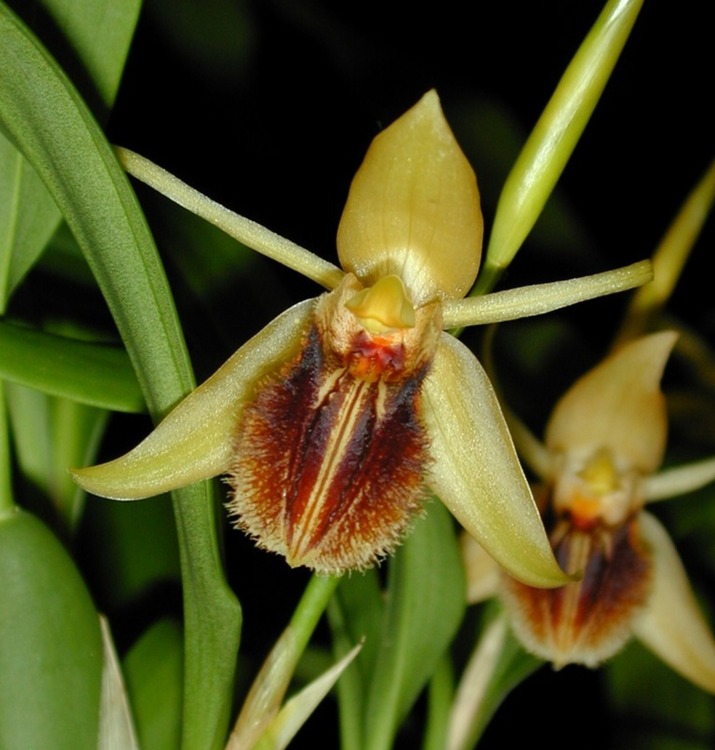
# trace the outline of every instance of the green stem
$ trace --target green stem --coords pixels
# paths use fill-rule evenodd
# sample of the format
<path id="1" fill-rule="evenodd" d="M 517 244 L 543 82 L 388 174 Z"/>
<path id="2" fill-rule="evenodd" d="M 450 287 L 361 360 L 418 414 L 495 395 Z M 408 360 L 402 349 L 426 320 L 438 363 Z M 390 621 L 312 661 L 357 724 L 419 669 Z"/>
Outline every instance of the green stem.
<path id="1" fill-rule="evenodd" d="M 454 677 L 452 665 L 449 654 L 445 653 L 440 660 L 429 684 L 429 696 L 427 721 L 422 748 L 426 750 L 444 750 L 447 734 L 450 711 L 454 695 Z"/>
<path id="2" fill-rule="evenodd" d="M 0 380 L 0 520 L 14 514 L 17 509 L 13 499 L 11 476 L 11 463 L 9 439 L 9 427 L 7 417 L 4 382 Z"/>
<path id="3" fill-rule="evenodd" d="M 341 576 L 321 576 L 313 575 L 291 619 L 289 627 L 294 633 L 297 654 L 301 654 L 307 645 L 317 624 L 322 616 L 340 581 Z"/>

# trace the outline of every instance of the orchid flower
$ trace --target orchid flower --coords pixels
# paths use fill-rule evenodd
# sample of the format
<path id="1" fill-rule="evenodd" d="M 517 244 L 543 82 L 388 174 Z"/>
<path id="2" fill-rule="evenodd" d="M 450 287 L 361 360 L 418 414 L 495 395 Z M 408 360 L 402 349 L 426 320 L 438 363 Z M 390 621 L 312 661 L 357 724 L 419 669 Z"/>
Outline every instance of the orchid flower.
<path id="1" fill-rule="evenodd" d="M 656 517 L 644 509 L 645 504 L 696 489 L 715 479 L 715 458 L 658 472 L 665 452 L 667 427 L 666 403 L 659 382 L 678 335 L 670 330 L 643 336 L 622 346 L 582 377 L 559 400 L 546 427 L 545 444 L 532 444 L 527 457 L 544 484 L 538 500 L 558 562 L 569 572 L 583 571 L 582 578 L 552 591 L 537 590 L 500 571 L 473 542 L 465 537 L 465 552 L 473 587 L 469 598 L 474 601 L 499 593 L 514 631 L 527 650 L 559 667 L 572 662 L 594 667 L 612 656 L 634 636 L 674 669 L 704 689 L 715 693 L 715 641 L 698 606 L 672 540 Z"/>
<path id="2" fill-rule="evenodd" d="M 224 473 L 232 489 L 228 509 L 235 522 L 262 547 L 285 556 L 289 564 L 329 574 L 368 567 L 395 549 L 430 494 L 436 495 L 463 525 L 513 577 L 535 586 L 558 586 L 567 579 L 554 557 L 492 386 L 475 356 L 445 329 L 543 313 L 581 300 L 637 286 L 650 279 L 649 262 L 590 277 L 463 299 L 475 281 L 480 263 L 483 224 L 475 175 L 444 118 L 437 94 L 433 90 L 375 138 L 352 183 L 336 237 L 341 269 L 213 202 L 138 155 L 124 151 L 119 154 L 128 171 L 248 244 L 322 284 L 331 291 L 290 308 L 244 345 L 218 371 L 175 408 L 144 441 L 126 455 L 104 464 L 72 471 L 76 481 L 91 493 L 115 499 L 140 499 Z"/>

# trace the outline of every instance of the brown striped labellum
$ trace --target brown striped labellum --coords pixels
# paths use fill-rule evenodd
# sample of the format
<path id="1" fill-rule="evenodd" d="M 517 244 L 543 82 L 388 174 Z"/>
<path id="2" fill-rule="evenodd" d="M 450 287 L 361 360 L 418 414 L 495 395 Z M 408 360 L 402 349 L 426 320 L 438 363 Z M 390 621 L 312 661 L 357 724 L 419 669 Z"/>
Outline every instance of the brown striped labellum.
<path id="1" fill-rule="evenodd" d="M 509 576 L 504 576 L 502 594 L 511 612 L 514 628 L 528 649 L 559 667 L 569 663 L 580 663 L 593 667 L 610 657 L 631 637 L 633 621 L 647 603 L 652 583 L 652 565 L 650 545 L 642 538 L 638 518 L 642 500 L 635 496 L 627 496 L 628 489 L 618 485 L 606 487 L 602 476 L 594 476 L 594 466 L 585 466 L 577 479 L 582 480 L 581 491 L 572 486 L 571 504 L 556 509 L 553 494 L 555 488 L 547 486 L 542 497 L 546 525 L 557 559 L 564 570 L 581 574 L 579 580 L 553 590 L 538 589 L 524 585 Z M 617 519 L 610 521 L 607 494 L 618 493 L 622 502 Z M 603 465 L 596 470 L 611 473 L 610 456 L 596 455 L 592 461 Z"/>
<path id="2" fill-rule="evenodd" d="M 432 91 L 374 139 L 351 185 L 336 237 L 341 269 L 206 198 L 139 155 L 119 149 L 125 169 L 249 245 L 329 288 L 329 292 L 288 309 L 242 346 L 215 374 L 188 396 L 131 452 L 106 464 L 73 470 L 74 479 L 89 492 L 116 499 L 140 499 L 220 474 L 228 474 L 233 493 L 228 506 L 237 523 L 263 547 L 285 556 L 289 563 L 328 573 L 364 568 L 389 553 L 402 538 L 428 495 L 435 495 L 512 576 L 536 586 L 557 586 L 568 580 L 556 562 L 492 386 L 472 352 L 444 329 L 537 314 L 646 282 L 652 273 L 647 263 L 593 276 L 466 299 L 480 265 L 483 226 L 476 177 L 444 118 L 436 92 Z"/>
<path id="3" fill-rule="evenodd" d="M 421 390 L 433 357 L 441 327 L 439 305 L 427 305 L 408 317 L 415 321 L 405 328 L 399 313 L 392 319 L 380 315 L 382 299 L 364 301 L 365 291 L 373 292 L 387 281 L 400 301 L 405 291 L 397 277 L 385 277 L 368 291 L 349 273 L 338 289 L 318 300 L 299 352 L 274 376 L 261 383 L 254 402 L 245 409 L 237 435 L 235 455 L 228 478 L 234 492 L 228 507 L 240 526 L 266 548 L 284 555 L 291 565 L 305 565 L 318 570 L 333 571 L 366 567 L 397 545 L 425 498 L 424 477 L 429 461 L 429 442 L 422 414 Z M 360 317 L 351 311 L 351 302 L 363 297 Z M 370 331 L 361 321 L 367 316 L 374 321 Z"/>

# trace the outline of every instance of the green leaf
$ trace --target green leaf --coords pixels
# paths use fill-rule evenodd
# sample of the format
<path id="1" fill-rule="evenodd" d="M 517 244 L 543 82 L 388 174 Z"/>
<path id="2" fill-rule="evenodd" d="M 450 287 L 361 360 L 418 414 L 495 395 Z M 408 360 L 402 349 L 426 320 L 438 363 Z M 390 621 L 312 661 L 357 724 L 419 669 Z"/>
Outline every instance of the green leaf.
<path id="1" fill-rule="evenodd" d="M 158 420 L 194 386 L 194 380 L 168 284 L 142 212 L 109 144 L 74 87 L 41 45 L 4 4 L 0 5 L 0 123 L 42 178 L 67 221 L 100 286 L 128 350 L 152 416 Z M 186 678 L 183 742 L 185 748 L 219 748 L 223 746 L 231 705 L 231 696 L 241 621 L 241 610 L 222 573 L 212 486 L 203 482 L 175 493 L 175 510 L 181 551 L 185 606 Z"/>
<path id="2" fill-rule="evenodd" d="M 391 747 L 398 728 L 436 668 L 441 657 L 453 639 L 464 614 L 465 604 L 465 581 L 451 516 L 440 502 L 431 502 L 427 517 L 419 520 L 410 536 L 390 564 L 386 609 L 379 649 L 375 664 L 364 718 L 365 746 L 375 750 Z"/>
<path id="3" fill-rule="evenodd" d="M 165 276 L 141 209 L 101 130 L 70 82 L 29 31 L 0 3 L 0 37 L 4 40 L 0 50 L 0 124 L 8 131 L 45 182 L 73 232 L 106 298 L 136 369 L 143 391 L 149 394 L 150 413 L 161 415 L 193 385 L 188 359 Z"/>
<path id="4" fill-rule="evenodd" d="M 107 422 L 108 412 L 64 399 L 52 397 L 33 389 L 11 383 L 6 383 L 7 400 L 16 459 L 23 479 L 27 479 L 32 487 L 40 489 L 51 503 L 66 532 L 71 536 L 80 520 L 86 494 L 72 480 L 67 468 L 93 459 Z"/>
<path id="5" fill-rule="evenodd" d="M 104 121 L 115 98 L 141 6 L 141 0 L 122 0 L 121 4 L 113 0 L 44 0 L 31 4 L 20 4 L 24 12 L 42 25 L 42 36 L 70 68 L 74 79 L 92 104 L 95 114 Z M 40 178 L 11 142 L 0 133 L 0 312 L 4 311 L 6 300 L 35 262 L 60 223 L 61 214 Z"/>
<path id="6" fill-rule="evenodd" d="M 450 711 L 454 694 L 454 678 L 450 655 L 446 653 L 440 661 L 429 683 L 428 702 L 428 710 L 423 740 L 422 750 L 443 750 L 446 744 Z"/>
<path id="7" fill-rule="evenodd" d="M 363 641 L 363 647 L 359 656 L 344 673 L 337 686 L 337 692 L 339 705 L 341 746 L 342 750 L 362 750 L 364 733 L 363 720 L 365 704 L 381 641 L 381 629 L 385 610 L 384 601 L 376 569 L 371 569 L 360 574 L 354 574 L 342 580 L 334 598 L 330 602 L 328 611 L 336 655 L 344 656 L 356 642 Z"/>
<path id="8" fill-rule="evenodd" d="M 8 416 L 5 398 L 5 384 L 0 379 L 0 521 L 6 516 L 14 516 L 16 509 L 13 493 L 13 477 Z"/>
<path id="9" fill-rule="evenodd" d="M 142 4 L 141 0 L 41 0 L 33 4 L 32 12 L 18 8 L 18 13 L 35 31 L 69 74 L 97 117 L 104 121 L 116 97 Z M 28 6 L 26 2 L 18 6 Z"/>
<path id="10" fill-rule="evenodd" d="M 432 676 L 461 622 L 465 606 L 465 581 L 451 516 L 440 502 L 431 502 L 427 517 L 418 521 L 413 532 L 390 563 L 387 596 L 380 590 L 377 572 L 373 570 L 343 580 L 329 611 L 336 651 L 341 656 L 358 640 L 364 639 L 363 649 L 352 665 L 346 670 L 337 686 L 340 710 L 342 750 L 391 747 L 396 732 L 419 694 Z"/>
<path id="11" fill-rule="evenodd" d="M 182 693 L 182 634 L 176 622 L 166 619 L 156 623 L 144 633 L 128 652 L 123 663 L 126 684 L 133 710 L 140 747 L 144 750 L 176 750 L 180 745 Z"/>
<path id="12" fill-rule="evenodd" d="M 4 312 L 9 297 L 39 256 L 60 223 L 61 215 L 54 202 L 39 177 L 17 149 L 0 132 L 0 313 Z"/>
<path id="13" fill-rule="evenodd" d="M 90 596 L 72 560 L 54 535 L 36 517 L 19 510 L 14 515 L 0 519 L 0 687 L 0 746 L 5 750 L 26 750 L 30 748 L 52 748 L 56 750 L 95 750 L 99 731 L 99 711 L 103 653 L 99 620 Z"/>
<path id="14" fill-rule="evenodd" d="M 64 397 L 88 405 L 120 412 L 142 412 L 145 408 L 142 392 L 126 351 L 117 347 L 65 337 L 0 320 L 0 350 L 4 355 L 0 358 L 0 378 L 30 387 L 49 395 Z"/>

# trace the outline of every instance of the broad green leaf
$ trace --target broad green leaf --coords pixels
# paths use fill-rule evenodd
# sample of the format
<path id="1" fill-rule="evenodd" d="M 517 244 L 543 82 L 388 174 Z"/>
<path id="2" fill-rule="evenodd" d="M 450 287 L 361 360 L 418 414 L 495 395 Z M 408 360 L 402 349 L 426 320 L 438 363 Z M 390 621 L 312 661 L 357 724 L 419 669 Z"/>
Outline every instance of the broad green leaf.
<path id="1" fill-rule="evenodd" d="M 38 41 L 4 4 L 0 6 L 0 123 L 44 181 L 77 240 L 103 292 L 131 358 L 152 416 L 157 420 L 195 385 L 188 357 L 166 278 L 142 213 L 127 180 L 101 130 L 71 83 Z M 185 601 L 186 679 L 183 741 L 185 749 L 222 747 L 231 708 L 230 701 L 241 622 L 240 608 L 222 573 L 211 484 L 202 483 L 183 489 L 175 495 L 175 510 L 181 551 Z"/>
<path id="2" fill-rule="evenodd" d="M 0 320 L 0 378 L 30 387 L 49 395 L 64 397 L 85 404 L 114 411 L 127 412 L 142 412 L 145 407 L 141 389 L 126 351 L 117 347 L 61 336 Z"/>
<path id="3" fill-rule="evenodd" d="M 100 691 L 103 655 L 99 619 L 88 591 L 74 563 L 52 532 L 31 514 L 18 510 L 14 515 L 0 518 L 0 686 L 0 746 L 5 750 L 26 750 L 30 748 L 52 748 L 56 750 L 95 750 L 99 731 Z"/>
<path id="4" fill-rule="evenodd" d="M 441 657 L 453 639 L 463 616 L 465 605 L 465 581 L 451 516 L 441 503 L 431 502 L 427 516 L 417 522 L 413 531 L 391 562 L 388 579 L 387 602 L 378 656 L 374 666 L 364 719 L 365 746 L 375 750 L 391 748 L 398 728 L 436 668 Z"/>

